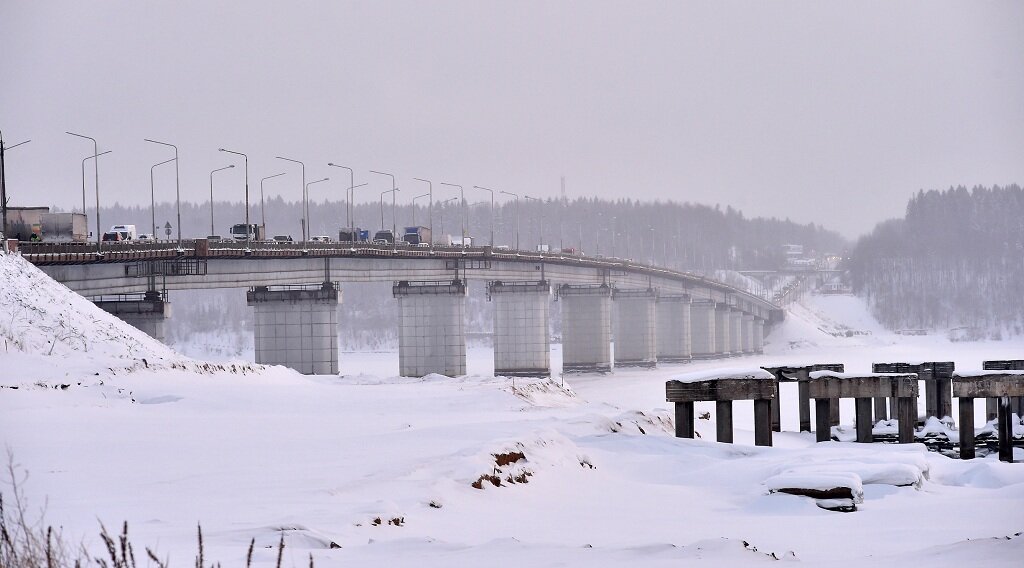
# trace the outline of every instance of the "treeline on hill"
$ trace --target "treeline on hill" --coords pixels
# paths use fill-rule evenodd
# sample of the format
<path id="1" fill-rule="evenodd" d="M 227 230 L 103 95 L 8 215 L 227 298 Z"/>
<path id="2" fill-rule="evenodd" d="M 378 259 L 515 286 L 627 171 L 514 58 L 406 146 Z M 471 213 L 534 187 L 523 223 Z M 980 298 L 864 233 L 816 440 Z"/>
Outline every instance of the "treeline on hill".
<path id="1" fill-rule="evenodd" d="M 589 255 L 617 256 L 681 269 L 708 273 L 716 269 L 767 269 L 781 266 L 784 258 L 780 247 L 784 244 L 802 244 L 808 252 L 841 253 L 848 246 L 840 235 L 821 226 L 776 219 L 748 218 L 735 209 L 676 202 L 643 202 L 627 199 L 614 201 L 591 198 L 525 200 L 519 202 L 518 228 L 520 248 L 533 250 L 540 243 L 552 248 L 575 248 Z M 215 202 L 213 233 L 210 222 L 210 204 L 182 203 L 183 237 L 190 238 L 212 234 L 227 235 L 230 225 L 244 221 L 244 206 L 237 202 Z M 299 204 L 276 197 L 267 200 L 266 223 L 267 236 L 290 235 L 297 240 L 302 234 L 302 209 Z M 339 201 L 310 202 L 311 235 L 328 235 L 337 240 L 339 229 L 346 224 L 345 204 Z M 438 206 L 438 201 L 459 195 L 450 191 L 443 195 L 436 191 L 433 218 L 435 239 L 444 234 L 461 237 L 462 223 L 457 200 Z M 495 245 L 516 246 L 517 219 L 515 201 L 508 198 L 495 204 L 493 227 Z M 491 231 L 490 202 L 479 195 L 469 201 L 466 232 L 478 245 L 489 244 Z M 396 206 L 393 221 L 391 204 L 384 201 L 383 226 L 387 228 L 429 224 L 425 199 L 419 199 L 415 211 L 409 203 Z M 152 224 L 149 206 L 115 206 L 101 209 L 104 224 L 136 223 L 140 232 L 150 232 Z M 362 203 L 355 206 L 355 225 L 373 231 L 382 228 L 380 203 Z M 176 224 L 176 212 L 172 203 L 159 203 L 155 209 L 159 238 L 164 238 L 164 223 Z M 257 198 L 250 207 L 250 222 L 261 223 L 263 218 Z"/>
<path id="2" fill-rule="evenodd" d="M 992 338 L 1007 332 L 1016 336 L 1024 333 L 1024 193 L 1017 184 L 1006 187 L 976 187 L 969 191 L 963 186 L 942 191 L 921 191 L 908 202 L 905 219 L 891 220 L 878 225 L 872 233 L 860 239 L 852 254 L 850 269 L 855 292 L 867 298 L 876 317 L 889 328 L 949 328 L 961 326 L 976 328 Z"/>

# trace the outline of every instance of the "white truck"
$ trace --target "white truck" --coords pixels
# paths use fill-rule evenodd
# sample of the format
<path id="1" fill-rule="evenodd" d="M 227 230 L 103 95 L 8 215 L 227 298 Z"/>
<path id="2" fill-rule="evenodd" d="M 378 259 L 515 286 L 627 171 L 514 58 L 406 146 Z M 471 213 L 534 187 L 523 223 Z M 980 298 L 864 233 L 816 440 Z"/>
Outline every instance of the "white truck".
<path id="1" fill-rule="evenodd" d="M 138 234 L 136 229 L 136 225 L 132 224 L 126 225 L 115 225 L 111 227 L 110 232 L 115 232 L 120 233 L 122 241 L 134 241 L 138 239 Z"/>

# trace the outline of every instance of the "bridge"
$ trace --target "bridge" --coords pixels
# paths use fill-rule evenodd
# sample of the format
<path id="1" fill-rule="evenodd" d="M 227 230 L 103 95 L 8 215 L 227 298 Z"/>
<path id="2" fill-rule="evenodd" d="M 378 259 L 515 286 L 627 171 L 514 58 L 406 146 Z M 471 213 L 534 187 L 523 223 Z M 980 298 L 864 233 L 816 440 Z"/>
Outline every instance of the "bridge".
<path id="1" fill-rule="evenodd" d="M 64 285 L 160 340 L 165 319 L 170 313 L 166 290 L 244 288 L 254 313 L 256 363 L 285 365 L 306 373 L 338 373 L 337 306 L 341 299 L 343 282 L 389 282 L 398 303 L 400 374 L 417 377 L 432 373 L 454 376 L 466 373 L 464 314 L 467 281 L 486 281 L 488 298 L 495 306 L 494 331 L 495 371 L 497 375 L 550 376 L 549 345 L 550 297 L 562 302 L 563 370 L 570 372 L 608 372 L 615 366 L 654 366 L 658 362 L 734 356 L 761 352 L 764 334 L 783 318 L 783 310 L 761 297 L 702 276 L 616 258 L 597 258 L 578 254 L 508 250 L 496 247 L 423 246 L 357 243 L 220 242 L 200 239 L 177 242 L 115 244 L 99 249 L 87 243 L 19 243 L 23 257 Z M 612 355 L 613 320 L 615 347 Z"/>

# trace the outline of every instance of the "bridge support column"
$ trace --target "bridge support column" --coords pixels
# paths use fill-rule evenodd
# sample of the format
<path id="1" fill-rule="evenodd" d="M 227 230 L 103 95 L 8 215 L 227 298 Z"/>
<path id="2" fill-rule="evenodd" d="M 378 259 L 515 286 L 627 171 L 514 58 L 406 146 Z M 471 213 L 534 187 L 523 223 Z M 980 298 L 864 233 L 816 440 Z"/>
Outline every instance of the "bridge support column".
<path id="1" fill-rule="evenodd" d="M 749 355 L 754 354 L 753 341 L 753 326 L 754 316 L 745 314 L 742 314 L 742 345 L 743 353 Z"/>
<path id="2" fill-rule="evenodd" d="M 707 359 L 715 357 L 716 349 L 716 303 L 711 300 L 695 300 L 691 302 L 690 313 L 691 354 L 694 359 Z"/>
<path id="3" fill-rule="evenodd" d="M 433 373 L 449 376 L 466 375 L 466 348 L 464 322 L 466 291 L 465 283 L 459 280 L 448 282 L 414 282 L 402 281 L 393 286 L 393 294 L 399 301 L 399 366 L 401 376 L 421 377 Z"/>
<path id="4" fill-rule="evenodd" d="M 743 355 L 743 313 L 738 307 L 732 307 L 729 316 L 729 320 L 730 354 L 734 357 Z"/>
<path id="5" fill-rule="evenodd" d="M 716 304 L 715 313 L 715 323 L 714 330 L 715 334 L 714 349 L 714 357 L 726 357 L 730 356 L 731 342 L 730 337 L 731 325 L 730 316 L 731 308 L 726 304 Z"/>
<path id="6" fill-rule="evenodd" d="M 691 336 L 691 300 L 689 295 L 659 295 L 657 302 L 657 312 L 656 316 L 657 326 L 657 361 L 662 362 L 687 362 L 691 360 L 692 353 Z"/>
<path id="7" fill-rule="evenodd" d="M 754 317 L 752 324 L 752 345 L 754 353 L 759 354 L 763 354 L 764 326 L 764 319 Z"/>
<path id="8" fill-rule="evenodd" d="M 255 359 L 257 364 L 282 365 L 305 374 L 337 374 L 339 370 L 337 320 L 337 307 L 341 299 L 341 292 L 333 283 L 326 282 L 318 288 L 306 287 L 269 288 L 265 286 L 256 287 L 247 292 L 247 303 L 254 308 Z"/>
<path id="9" fill-rule="evenodd" d="M 115 316 L 157 340 L 161 342 L 165 342 L 165 319 L 171 315 L 171 306 L 160 292 L 150 291 L 142 295 L 130 295 L 95 299 L 94 304 L 101 309 Z"/>
<path id="10" fill-rule="evenodd" d="M 656 305 L 658 297 L 657 290 L 649 289 L 615 289 L 613 293 L 616 315 L 614 358 L 616 366 L 655 367 L 657 362 L 657 334 Z"/>
<path id="11" fill-rule="evenodd" d="M 491 282 L 488 286 L 488 296 L 494 303 L 494 359 L 495 375 L 543 377 L 550 376 L 549 306 L 550 294 L 550 284 L 544 280 L 537 282 Z"/>
<path id="12" fill-rule="evenodd" d="M 558 288 L 558 297 L 562 303 L 562 318 L 563 372 L 610 372 L 612 364 L 611 359 L 611 288 L 605 284 L 598 286 L 580 286 L 564 284 Z"/>

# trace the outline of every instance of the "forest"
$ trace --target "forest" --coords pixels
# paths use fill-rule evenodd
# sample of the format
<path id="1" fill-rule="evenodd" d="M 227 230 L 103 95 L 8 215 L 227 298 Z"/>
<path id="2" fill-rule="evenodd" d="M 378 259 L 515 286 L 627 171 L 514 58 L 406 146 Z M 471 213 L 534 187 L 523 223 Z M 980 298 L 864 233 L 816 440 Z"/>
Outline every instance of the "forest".
<path id="1" fill-rule="evenodd" d="M 849 267 L 854 291 L 867 299 L 875 316 L 888 327 L 894 329 L 947 329 L 963 327 L 965 336 L 1000 338 L 1006 335 L 1022 335 L 1024 326 L 1024 192 L 1017 184 L 1004 187 L 975 187 L 969 190 L 962 186 L 943 190 L 919 191 L 908 203 L 905 217 L 884 222 L 858 241 L 850 256 Z"/>

